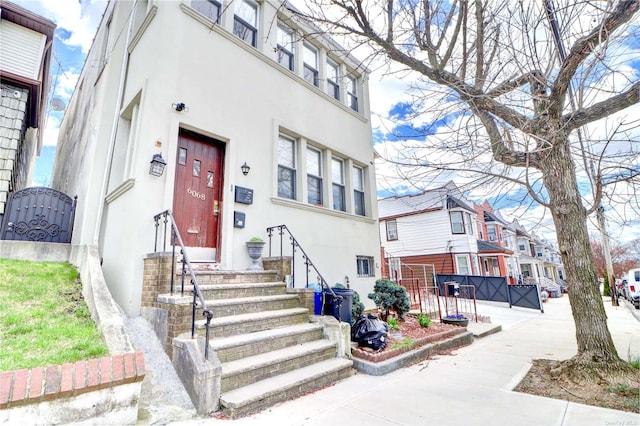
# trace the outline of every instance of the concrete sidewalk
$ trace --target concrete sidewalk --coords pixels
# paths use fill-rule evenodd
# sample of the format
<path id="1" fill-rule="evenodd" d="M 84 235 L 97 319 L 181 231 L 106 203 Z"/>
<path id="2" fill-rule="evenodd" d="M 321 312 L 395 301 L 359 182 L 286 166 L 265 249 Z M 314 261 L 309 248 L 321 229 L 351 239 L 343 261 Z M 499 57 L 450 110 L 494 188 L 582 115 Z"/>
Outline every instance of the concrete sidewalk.
<path id="1" fill-rule="evenodd" d="M 335 385 L 297 399 L 283 403 L 252 416 L 231 421 L 212 418 L 181 421 L 180 424 L 231 424 L 235 426 L 272 424 L 287 425 L 551 425 L 640 425 L 640 415 L 519 393 L 511 391 L 528 371 L 531 359 L 542 358 L 562 360 L 569 358 L 576 353 L 575 331 L 567 295 L 549 300 L 544 306 L 545 313 L 523 308 L 509 308 L 502 305 L 478 302 L 478 314 L 491 316 L 493 323 L 502 325 L 502 331 L 477 340 L 471 345 L 457 350 L 450 355 L 440 356 L 380 377 L 358 374 Z M 626 306 L 612 307 L 609 299 L 604 299 L 610 327 L 619 355 L 625 359 L 640 356 L 640 324 Z"/>

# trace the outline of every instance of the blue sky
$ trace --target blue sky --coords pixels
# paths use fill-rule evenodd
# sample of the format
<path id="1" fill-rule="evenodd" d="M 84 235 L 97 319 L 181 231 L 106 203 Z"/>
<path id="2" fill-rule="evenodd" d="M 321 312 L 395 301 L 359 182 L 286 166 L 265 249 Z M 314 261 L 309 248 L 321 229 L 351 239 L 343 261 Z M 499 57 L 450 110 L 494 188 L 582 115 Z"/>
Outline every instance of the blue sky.
<path id="1" fill-rule="evenodd" d="M 96 28 L 106 5 L 106 1 L 74 0 L 12 0 L 12 2 L 43 17 L 51 20 L 57 24 L 54 42 L 54 50 L 51 67 L 51 83 L 52 87 L 51 96 L 60 99 L 67 105 L 74 89 L 83 65 L 85 56 L 92 43 Z M 49 186 L 59 125 L 64 115 L 63 111 L 54 111 L 50 109 L 44 136 L 41 156 L 37 158 L 33 178 L 33 185 Z"/>
<path id="2" fill-rule="evenodd" d="M 382 154 L 382 150 L 391 147 L 398 152 L 403 150 L 400 146 L 408 141 L 416 146 L 430 138 L 442 138 L 443 130 L 465 117 L 456 109 L 453 98 L 441 93 L 446 108 L 433 113 L 436 100 L 422 99 L 419 106 L 413 103 L 415 99 L 407 92 L 414 77 L 405 72 L 400 78 L 391 73 L 384 75 L 382 71 L 374 71 L 369 79 L 374 147 Z M 58 26 L 55 34 L 54 55 L 51 70 L 53 96 L 68 103 L 82 68 L 85 55 L 90 47 L 107 2 L 102 0 L 13 0 L 19 5 L 55 22 Z M 487 199 L 503 212 L 508 219 L 517 218 L 527 227 L 536 226 L 543 235 L 553 230 L 550 215 L 540 206 L 527 200 L 524 190 L 514 187 L 498 196 L 496 188 L 476 189 L 469 194 L 470 199 L 478 202 Z M 399 171 L 391 164 L 378 160 L 376 164 L 378 179 L 378 195 L 382 197 L 417 192 L 426 188 L 442 185 L 451 178 L 458 182 L 459 175 L 452 173 L 447 174 L 437 181 L 425 180 L 416 174 L 411 182 L 391 175 Z M 63 117 L 63 112 L 51 111 L 45 132 L 42 154 L 37 160 L 34 176 L 34 185 L 48 185 L 55 152 L 58 128 Z M 640 219 L 637 213 L 621 212 L 616 211 L 614 216 L 622 218 L 629 225 L 611 232 L 620 240 L 640 237 Z M 419 157 L 422 165 L 430 160 L 428 154 Z M 607 210 L 617 210 L 620 206 L 606 206 Z M 640 49 L 637 40 L 631 44 Z M 635 60 L 636 68 L 640 65 L 640 61 Z"/>

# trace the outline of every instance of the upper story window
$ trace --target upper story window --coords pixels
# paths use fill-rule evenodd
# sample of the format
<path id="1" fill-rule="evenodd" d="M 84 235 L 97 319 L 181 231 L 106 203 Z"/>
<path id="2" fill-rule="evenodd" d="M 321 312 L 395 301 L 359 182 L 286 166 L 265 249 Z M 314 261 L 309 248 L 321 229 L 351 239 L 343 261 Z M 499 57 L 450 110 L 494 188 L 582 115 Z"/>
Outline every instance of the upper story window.
<path id="1" fill-rule="evenodd" d="M 464 223 L 463 212 L 457 211 L 451 211 L 450 214 L 451 226 L 453 234 L 464 234 L 465 232 Z"/>
<path id="2" fill-rule="evenodd" d="M 526 241 L 524 240 L 518 240 L 518 247 L 521 252 L 526 252 Z"/>
<path id="3" fill-rule="evenodd" d="M 398 240 L 397 225 L 397 223 L 395 219 L 392 220 L 388 220 L 385 222 L 386 226 L 386 237 L 388 241 Z"/>
<path id="4" fill-rule="evenodd" d="M 234 17 L 233 32 L 234 34 L 252 46 L 257 48 L 257 24 L 258 8 L 257 4 L 247 0 L 242 0 L 236 2 L 236 12 Z"/>
<path id="5" fill-rule="evenodd" d="M 339 70 L 338 65 L 334 62 L 328 59 L 327 64 L 327 93 L 335 99 L 340 100 Z"/>
<path id="6" fill-rule="evenodd" d="M 322 152 L 312 147 L 307 147 L 307 181 L 308 203 L 315 205 L 323 205 L 322 160 Z"/>
<path id="7" fill-rule="evenodd" d="M 294 70 L 294 33 L 292 29 L 281 23 L 279 23 L 277 29 L 277 55 L 278 63 L 292 71 Z"/>
<path id="8" fill-rule="evenodd" d="M 280 134 L 278 142 L 278 180 L 277 184 L 278 188 L 278 196 L 284 198 L 296 200 L 296 141 Z"/>
<path id="9" fill-rule="evenodd" d="M 310 45 L 305 43 L 303 47 L 303 57 L 304 67 L 303 76 L 306 81 L 318 87 L 319 86 L 318 71 L 318 51 L 314 47 Z"/>
<path id="10" fill-rule="evenodd" d="M 357 79 L 351 75 L 347 77 L 348 84 L 347 85 L 347 98 L 348 106 L 355 111 L 359 111 L 358 104 L 358 94 Z"/>
<path id="11" fill-rule="evenodd" d="M 332 175 L 333 206 L 334 210 L 346 211 L 345 189 L 344 178 L 344 164 L 343 160 L 334 157 L 332 160 L 332 168 L 331 166 Z"/>
<path id="12" fill-rule="evenodd" d="M 498 241 L 497 227 L 493 224 L 488 224 L 487 227 L 487 232 L 489 241 Z"/>
<path id="13" fill-rule="evenodd" d="M 191 0 L 191 6 L 196 10 L 216 23 L 220 23 L 221 5 L 218 1 L 214 0 Z"/>
<path id="14" fill-rule="evenodd" d="M 364 179 L 364 171 L 361 167 L 354 166 L 352 180 L 353 178 L 354 202 L 354 213 L 358 215 L 365 216 L 365 202 Z"/>

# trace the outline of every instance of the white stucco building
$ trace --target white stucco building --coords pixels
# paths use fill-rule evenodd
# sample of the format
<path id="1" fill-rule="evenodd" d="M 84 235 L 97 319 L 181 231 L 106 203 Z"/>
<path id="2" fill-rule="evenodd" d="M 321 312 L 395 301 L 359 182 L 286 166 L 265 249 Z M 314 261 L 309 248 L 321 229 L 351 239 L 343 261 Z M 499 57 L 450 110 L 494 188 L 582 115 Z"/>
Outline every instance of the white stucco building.
<path id="1" fill-rule="evenodd" d="M 139 313 L 143 257 L 154 249 L 154 215 L 168 209 L 173 211 L 186 244 L 192 248 L 191 258 L 216 260 L 222 270 L 244 270 L 251 264 L 244 242 L 255 236 L 267 239 L 266 227 L 286 224 L 330 284 L 347 281 L 365 300 L 380 272 L 380 262 L 375 179 L 366 68 L 329 39 L 313 34 L 318 32 L 274 2 L 195 0 L 139 0 L 109 2 L 61 128 L 52 186 L 78 198 L 73 243 L 98 243 L 106 280 L 116 301 L 131 315 Z M 161 176 L 149 175 L 151 159 L 160 153 L 168 165 Z M 240 168 L 245 164 L 251 168 L 245 176 Z"/>

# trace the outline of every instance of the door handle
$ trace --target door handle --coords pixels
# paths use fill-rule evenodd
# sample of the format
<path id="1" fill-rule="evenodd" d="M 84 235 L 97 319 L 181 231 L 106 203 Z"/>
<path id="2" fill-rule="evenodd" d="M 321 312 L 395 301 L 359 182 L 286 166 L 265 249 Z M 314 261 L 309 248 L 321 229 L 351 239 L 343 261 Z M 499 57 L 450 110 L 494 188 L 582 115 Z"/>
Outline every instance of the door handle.
<path id="1" fill-rule="evenodd" d="M 214 216 L 218 216 L 219 214 L 219 202 L 218 200 L 214 200 L 213 205 L 213 212 Z"/>

